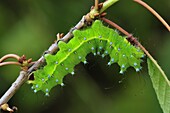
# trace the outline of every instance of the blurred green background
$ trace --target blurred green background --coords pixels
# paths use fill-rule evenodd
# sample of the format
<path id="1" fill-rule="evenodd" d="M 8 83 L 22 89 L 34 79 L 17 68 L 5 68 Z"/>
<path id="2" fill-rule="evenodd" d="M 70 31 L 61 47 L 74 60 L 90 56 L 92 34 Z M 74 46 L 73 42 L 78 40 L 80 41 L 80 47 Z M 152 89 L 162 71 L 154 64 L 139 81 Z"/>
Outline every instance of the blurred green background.
<path id="1" fill-rule="evenodd" d="M 135 73 L 134 69 L 129 68 L 127 72 L 123 75 L 119 75 L 119 68 L 116 64 L 109 67 L 106 65 L 109 59 L 109 58 L 102 59 L 100 56 L 95 57 L 91 54 L 87 56 L 88 65 L 79 64 L 75 68 L 76 75 L 74 76 L 69 75 L 64 79 L 65 86 L 63 87 L 58 86 L 52 89 L 49 97 L 47 97 L 41 92 L 34 94 L 31 89 L 31 85 L 24 84 L 10 101 L 9 105 L 15 105 L 19 108 L 18 113 L 45 113 L 47 112 L 52 113 L 56 112 L 57 113 L 163 113 L 158 102 L 147 71 L 146 58 L 144 59 L 143 68 L 139 73 Z M 95 0 L 16 0 L 0 0 L 0 57 L 6 54 L 13 53 L 20 55 L 24 54 L 29 58 L 33 58 L 33 60 L 37 60 L 43 53 L 53 42 L 56 38 L 56 34 L 61 32 L 66 33 L 80 20 L 83 15 L 87 13 Z M 107 17 L 135 35 L 140 41 L 151 53 L 162 67 L 170 80 L 170 70 L 169 72 L 170 62 L 169 58 L 170 56 L 170 34 L 158 20 L 149 12 L 141 6 L 135 3 L 131 0 L 120 0 L 119 2 L 107 10 L 108 14 Z M 19 74 L 19 67 L 15 66 L 5 66 L 0 68 L 0 96 L 2 96 Z M 169 24 L 170 22 L 170 16 L 167 11 L 170 10 L 170 0 L 158 0 L 154 1 L 148 0 L 144 0 L 148 3 L 160 13 Z"/>

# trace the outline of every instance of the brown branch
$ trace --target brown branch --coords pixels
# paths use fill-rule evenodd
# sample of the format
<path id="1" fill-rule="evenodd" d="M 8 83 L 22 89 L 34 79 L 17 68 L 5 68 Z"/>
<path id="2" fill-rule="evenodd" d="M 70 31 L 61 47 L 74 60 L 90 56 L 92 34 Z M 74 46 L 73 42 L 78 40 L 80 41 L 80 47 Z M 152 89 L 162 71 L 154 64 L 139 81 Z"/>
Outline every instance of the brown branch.
<path id="1" fill-rule="evenodd" d="M 20 66 L 22 65 L 18 62 L 14 62 L 10 61 L 12 62 L 4 62 L 0 63 L 0 66 L 11 65 L 16 65 Z"/>
<path id="2" fill-rule="evenodd" d="M 107 23 L 115 28 L 120 31 L 127 36 L 128 36 L 132 35 L 130 34 L 118 25 L 115 23 L 106 18 L 102 17 L 104 18 L 100 18 Z"/>
<path id="3" fill-rule="evenodd" d="M 133 0 L 143 6 L 147 9 L 155 16 L 161 21 L 159 22 L 163 22 L 162 23 L 168 30 L 170 33 L 170 27 L 166 21 L 152 8 L 147 4 L 141 0 Z"/>
<path id="4" fill-rule="evenodd" d="M 95 10 L 99 10 L 98 9 L 99 0 L 95 0 Z"/>
<path id="5" fill-rule="evenodd" d="M 15 54 L 8 54 L 4 56 L 0 59 L 0 63 L 9 58 L 13 58 L 17 60 L 18 62 L 20 58 L 21 57 Z"/>

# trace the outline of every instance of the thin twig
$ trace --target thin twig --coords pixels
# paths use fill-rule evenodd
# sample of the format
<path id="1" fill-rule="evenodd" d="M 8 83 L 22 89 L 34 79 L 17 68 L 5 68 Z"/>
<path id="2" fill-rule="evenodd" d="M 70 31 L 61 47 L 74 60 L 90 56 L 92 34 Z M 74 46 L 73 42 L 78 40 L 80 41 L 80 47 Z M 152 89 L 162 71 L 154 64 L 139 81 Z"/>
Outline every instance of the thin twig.
<path id="1" fill-rule="evenodd" d="M 99 0 L 95 0 L 95 10 L 99 10 L 98 9 Z"/>
<path id="2" fill-rule="evenodd" d="M 159 22 L 163 22 L 162 23 L 168 30 L 170 33 L 170 27 L 166 21 L 152 8 L 147 4 L 141 0 L 133 0 L 143 6 L 147 9 L 155 16 L 161 21 Z"/>
<path id="3" fill-rule="evenodd" d="M 103 17 L 102 19 L 101 17 L 101 19 L 112 26 L 120 31 L 127 36 L 128 36 L 132 35 L 130 34 L 118 25 L 115 23 L 111 21 L 110 20 Z"/>
<path id="4" fill-rule="evenodd" d="M 4 62 L 0 63 L 0 66 L 11 65 L 16 65 L 20 66 L 22 65 L 18 62 L 14 62 L 10 61 L 12 62 Z"/>
<path id="5" fill-rule="evenodd" d="M 138 47 L 140 47 L 150 59 L 155 65 L 161 73 L 163 76 L 165 80 L 168 84 L 170 87 L 170 81 L 169 81 L 161 67 L 159 66 L 157 62 L 146 49 L 142 44 L 138 42 Z"/>
<path id="6" fill-rule="evenodd" d="M 0 63 L 9 58 L 13 58 L 17 60 L 17 62 L 20 58 L 21 57 L 15 54 L 8 54 L 4 56 L 0 59 Z"/>
<path id="7" fill-rule="evenodd" d="M 28 76 L 27 76 L 25 71 L 21 71 L 20 74 L 16 80 L 6 92 L 1 98 L 0 101 L 0 106 L 8 102 L 10 99 L 15 93 L 23 84 L 24 83 L 25 83 L 28 78 Z"/>

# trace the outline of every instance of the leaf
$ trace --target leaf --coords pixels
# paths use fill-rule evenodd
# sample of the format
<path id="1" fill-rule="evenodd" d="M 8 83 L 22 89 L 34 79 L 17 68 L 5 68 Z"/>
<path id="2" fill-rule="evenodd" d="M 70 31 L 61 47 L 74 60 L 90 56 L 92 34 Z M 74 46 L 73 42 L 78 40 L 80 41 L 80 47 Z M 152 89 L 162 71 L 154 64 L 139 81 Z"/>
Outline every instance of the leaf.
<path id="1" fill-rule="evenodd" d="M 164 113 L 170 113 L 170 82 L 163 71 L 162 70 L 161 68 L 153 58 L 150 59 L 149 57 L 147 60 L 149 73 L 151 80 L 157 96 L 159 103 Z"/>

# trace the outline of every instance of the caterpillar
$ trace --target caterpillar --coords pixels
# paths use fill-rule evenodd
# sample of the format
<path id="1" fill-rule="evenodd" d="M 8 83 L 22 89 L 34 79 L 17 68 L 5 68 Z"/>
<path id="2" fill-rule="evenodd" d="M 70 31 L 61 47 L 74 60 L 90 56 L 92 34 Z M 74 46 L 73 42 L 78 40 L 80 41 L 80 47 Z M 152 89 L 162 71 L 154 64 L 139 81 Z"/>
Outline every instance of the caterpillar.
<path id="1" fill-rule="evenodd" d="M 34 79 L 32 82 L 33 86 L 32 87 L 35 93 L 40 90 L 44 92 L 46 96 L 48 96 L 51 89 L 55 86 L 59 84 L 59 85 L 64 86 L 63 79 L 69 73 L 73 75 L 75 74 L 74 70 L 74 66 L 82 62 L 85 64 L 87 63 L 86 58 L 86 57 L 89 53 L 93 53 L 95 55 L 100 55 L 104 58 L 106 55 L 110 55 L 110 60 L 107 65 L 112 65 L 113 63 L 117 63 L 120 67 L 120 74 L 122 74 L 126 71 L 129 66 L 133 67 L 136 71 L 136 72 L 140 71 L 141 67 L 140 64 L 142 61 L 141 57 L 145 57 L 143 51 L 139 48 L 132 45 L 127 41 L 126 37 L 121 36 L 114 30 L 110 28 L 104 26 L 100 20 L 96 20 L 92 25 L 91 27 L 88 27 L 82 30 L 75 30 L 73 33 L 74 37 L 67 43 L 66 43 L 62 41 L 58 42 L 59 50 L 55 55 L 47 54 L 45 56 L 46 61 L 47 65 L 43 68 L 38 70 L 34 72 Z"/>

